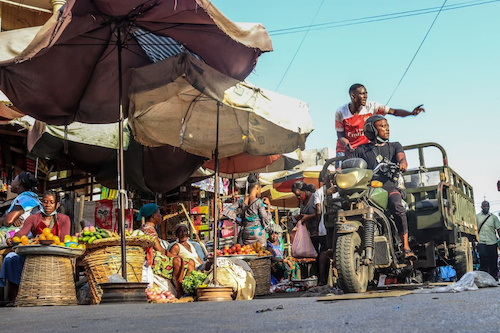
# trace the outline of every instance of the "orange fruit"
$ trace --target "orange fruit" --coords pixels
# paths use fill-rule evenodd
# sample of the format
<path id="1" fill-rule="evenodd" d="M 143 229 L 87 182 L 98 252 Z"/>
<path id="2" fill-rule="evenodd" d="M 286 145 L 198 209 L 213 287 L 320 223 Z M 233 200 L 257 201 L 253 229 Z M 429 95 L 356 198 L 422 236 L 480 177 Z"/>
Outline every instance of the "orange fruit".
<path id="1" fill-rule="evenodd" d="M 22 236 L 20 239 L 22 244 L 25 245 L 29 244 L 29 240 L 27 236 Z"/>
<path id="2" fill-rule="evenodd" d="M 78 238 L 76 236 L 72 236 L 71 238 L 71 242 L 78 243 Z"/>
<path id="3" fill-rule="evenodd" d="M 20 237 L 16 236 L 15 235 L 12 239 L 12 241 L 16 243 L 20 243 L 21 241 Z"/>
<path id="4" fill-rule="evenodd" d="M 60 242 L 60 238 L 57 236 L 53 236 L 53 240 L 55 244 L 59 244 Z"/>
<path id="5" fill-rule="evenodd" d="M 71 242 L 71 235 L 65 235 L 64 239 L 64 243 L 69 242 Z"/>
<path id="6" fill-rule="evenodd" d="M 45 240 L 47 240 L 47 238 L 45 234 L 41 234 L 39 237 L 39 239 L 40 241 Z"/>
<path id="7" fill-rule="evenodd" d="M 77 248 L 77 245 L 72 243 L 69 245 L 69 248 Z"/>
<path id="8" fill-rule="evenodd" d="M 51 232 L 52 231 L 48 228 L 44 228 L 42 232 L 42 234 L 46 236 L 50 234 Z"/>
<path id="9" fill-rule="evenodd" d="M 54 239 L 54 235 L 51 233 L 49 233 L 49 234 L 45 236 L 47 240 L 53 240 Z"/>

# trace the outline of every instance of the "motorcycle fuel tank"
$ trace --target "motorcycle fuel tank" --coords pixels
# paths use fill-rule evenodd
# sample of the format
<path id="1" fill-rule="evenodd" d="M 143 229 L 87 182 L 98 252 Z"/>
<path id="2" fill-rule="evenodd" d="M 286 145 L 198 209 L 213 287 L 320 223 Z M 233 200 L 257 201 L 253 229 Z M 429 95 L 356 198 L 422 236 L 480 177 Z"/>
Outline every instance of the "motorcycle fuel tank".
<path id="1" fill-rule="evenodd" d="M 388 192 L 382 188 L 372 188 L 369 192 L 368 197 L 369 195 L 369 200 L 379 207 L 385 210 L 387 208 L 388 204 Z"/>

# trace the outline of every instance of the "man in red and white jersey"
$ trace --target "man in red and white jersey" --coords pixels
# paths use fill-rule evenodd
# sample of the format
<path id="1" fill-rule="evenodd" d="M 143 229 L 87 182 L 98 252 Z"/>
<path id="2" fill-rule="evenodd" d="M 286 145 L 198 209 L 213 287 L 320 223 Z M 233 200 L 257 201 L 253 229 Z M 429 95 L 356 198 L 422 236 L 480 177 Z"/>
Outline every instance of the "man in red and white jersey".
<path id="1" fill-rule="evenodd" d="M 367 101 L 367 89 L 361 84 L 353 84 L 349 90 L 351 102 L 344 105 L 337 109 L 335 116 L 335 126 L 338 136 L 336 151 L 338 156 L 345 156 L 345 150 L 351 151 L 361 145 L 368 143 L 370 141 L 364 136 L 363 127 L 366 119 L 375 114 L 379 114 L 384 116 L 387 114 L 391 114 L 395 116 L 404 117 L 411 115 L 417 116 L 420 112 L 425 111 L 421 104 L 410 112 L 402 109 L 393 109 L 385 105 L 375 102 Z"/>

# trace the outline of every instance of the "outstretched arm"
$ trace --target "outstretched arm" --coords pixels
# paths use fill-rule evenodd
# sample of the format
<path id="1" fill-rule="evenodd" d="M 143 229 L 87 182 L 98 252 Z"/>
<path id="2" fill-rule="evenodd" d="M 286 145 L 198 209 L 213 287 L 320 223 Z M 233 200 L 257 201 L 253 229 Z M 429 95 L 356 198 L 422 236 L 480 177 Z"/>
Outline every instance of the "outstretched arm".
<path id="1" fill-rule="evenodd" d="M 425 109 L 423 108 L 423 104 L 422 104 L 412 109 L 414 110 L 410 112 L 402 109 L 394 109 L 390 108 L 388 113 L 394 115 L 394 116 L 405 117 L 411 115 L 415 116 L 422 112 L 425 112 Z"/>

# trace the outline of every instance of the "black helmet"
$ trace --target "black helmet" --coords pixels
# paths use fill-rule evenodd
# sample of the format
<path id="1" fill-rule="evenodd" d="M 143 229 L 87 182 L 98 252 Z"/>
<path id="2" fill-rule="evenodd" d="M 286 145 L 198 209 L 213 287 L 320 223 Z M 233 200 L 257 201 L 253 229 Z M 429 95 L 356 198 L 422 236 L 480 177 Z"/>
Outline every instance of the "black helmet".
<path id="1" fill-rule="evenodd" d="M 386 118 L 381 115 L 376 114 L 366 119 L 366 120 L 363 128 L 365 136 L 371 141 L 375 140 L 378 134 L 378 132 L 374 124 L 378 121 L 383 120 Z"/>

